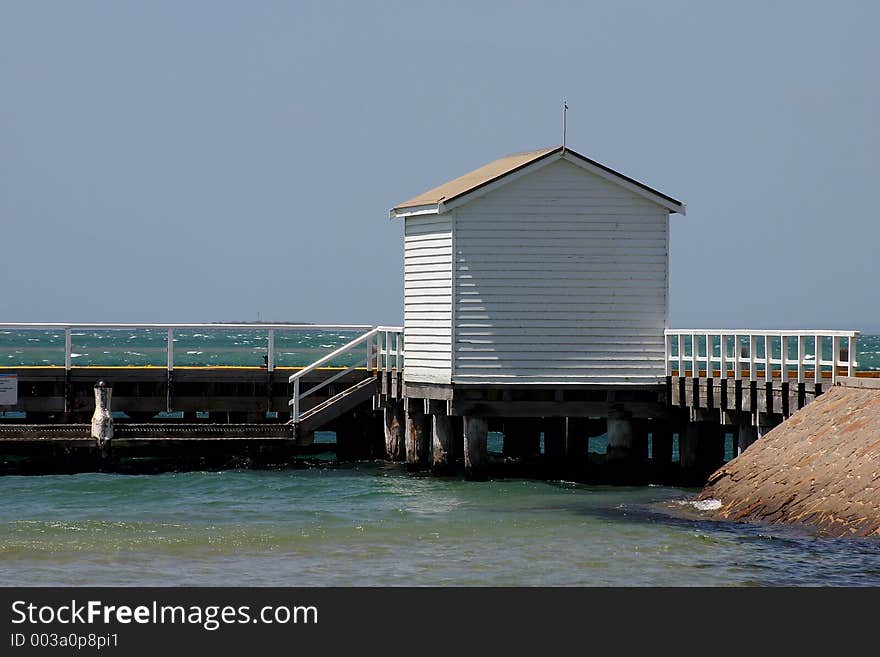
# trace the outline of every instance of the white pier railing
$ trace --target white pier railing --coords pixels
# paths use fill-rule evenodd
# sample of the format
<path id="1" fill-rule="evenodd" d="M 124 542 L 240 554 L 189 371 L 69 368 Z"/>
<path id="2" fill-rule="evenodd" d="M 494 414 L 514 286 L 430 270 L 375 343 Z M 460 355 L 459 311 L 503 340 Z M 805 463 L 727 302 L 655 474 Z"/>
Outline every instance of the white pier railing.
<path id="1" fill-rule="evenodd" d="M 290 376 L 288 381 L 293 384 L 293 396 L 289 403 L 291 407 L 291 419 L 294 424 L 299 421 L 301 414 L 301 402 L 308 396 L 333 383 L 355 369 L 365 368 L 369 377 L 376 372 L 402 371 L 404 364 L 403 327 L 378 326 L 374 328 Z M 305 391 L 301 391 L 301 381 L 304 376 L 342 356 L 360 349 L 364 350 L 364 358 L 336 373 Z"/>
<path id="2" fill-rule="evenodd" d="M 803 383 L 811 379 L 816 383 L 829 376 L 833 384 L 842 371 L 848 376 L 854 376 L 857 368 L 857 331 L 810 330 L 768 331 L 745 329 L 666 329 L 665 334 L 666 375 L 699 376 L 703 371 L 707 377 L 714 377 L 716 370 L 721 377 L 757 381 L 771 382 L 775 377 L 784 382 L 791 380 Z"/>
<path id="3" fill-rule="evenodd" d="M 369 325 L 268 324 L 212 323 L 179 324 L 163 323 L 134 324 L 121 323 L 0 323 L 0 330 L 47 330 L 64 332 L 64 366 L 66 370 L 72 369 L 75 352 L 74 337 L 84 331 L 112 331 L 123 330 L 136 331 L 143 330 L 164 332 L 164 346 L 155 348 L 136 346 L 141 351 L 157 351 L 164 354 L 164 363 L 169 371 L 173 371 L 175 364 L 175 331 L 196 330 L 207 334 L 213 332 L 217 333 L 232 330 L 251 331 L 265 334 L 265 367 L 270 371 L 274 371 L 276 364 L 276 334 L 331 331 L 356 332 L 371 329 Z M 241 352 L 254 352 L 255 346 L 237 347 L 224 346 L 222 353 Z M 122 351 L 128 348 L 118 347 L 101 347 L 107 351 Z M 51 347 L 41 346 L 39 351 L 48 351 Z"/>

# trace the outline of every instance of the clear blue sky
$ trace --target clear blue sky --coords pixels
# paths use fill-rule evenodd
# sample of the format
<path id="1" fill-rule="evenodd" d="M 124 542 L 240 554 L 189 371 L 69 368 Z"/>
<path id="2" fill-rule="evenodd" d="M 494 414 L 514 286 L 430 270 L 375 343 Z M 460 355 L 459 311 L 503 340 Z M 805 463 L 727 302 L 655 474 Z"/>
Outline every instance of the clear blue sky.
<path id="1" fill-rule="evenodd" d="M 387 219 L 390 206 L 503 154 L 559 143 L 562 96 L 569 98 L 569 146 L 688 203 L 687 217 L 672 216 L 671 326 L 849 328 L 880 331 L 880 236 L 876 196 L 880 147 L 879 3 L 867 2 L 493 2 L 6 2 L 0 3 L 0 268 L 3 321 L 203 321 L 257 319 L 368 323 L 402 320 L 402 226 Z"/>

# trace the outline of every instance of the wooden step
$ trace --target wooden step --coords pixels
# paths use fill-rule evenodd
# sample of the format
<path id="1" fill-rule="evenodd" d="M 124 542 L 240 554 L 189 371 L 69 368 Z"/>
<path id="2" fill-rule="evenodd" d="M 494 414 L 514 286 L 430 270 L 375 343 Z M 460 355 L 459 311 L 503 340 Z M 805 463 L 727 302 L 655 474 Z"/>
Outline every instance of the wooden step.
<path id="1" fill-rule="evenodd" d="M 298 432 L 314 431 L 343 414 L 353 409 L 374 395 L 378 390 L 378 378 L 370 377 L 339 393 L 301 414 L 299 420 L 296 424 Z"/>

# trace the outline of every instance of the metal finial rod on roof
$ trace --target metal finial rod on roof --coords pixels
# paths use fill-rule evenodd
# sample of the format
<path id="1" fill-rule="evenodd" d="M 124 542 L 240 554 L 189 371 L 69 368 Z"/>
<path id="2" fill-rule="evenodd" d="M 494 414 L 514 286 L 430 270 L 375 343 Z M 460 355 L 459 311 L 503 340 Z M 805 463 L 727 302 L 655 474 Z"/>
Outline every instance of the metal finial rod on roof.
<path id="1" fill-rule="evenodd" d="M 562 146 L 562 150 L 564 154 L 566 147 L 567 116 L 567 109 L 568 111 L 567 99 L 563 99 L 563 125 Z"/>

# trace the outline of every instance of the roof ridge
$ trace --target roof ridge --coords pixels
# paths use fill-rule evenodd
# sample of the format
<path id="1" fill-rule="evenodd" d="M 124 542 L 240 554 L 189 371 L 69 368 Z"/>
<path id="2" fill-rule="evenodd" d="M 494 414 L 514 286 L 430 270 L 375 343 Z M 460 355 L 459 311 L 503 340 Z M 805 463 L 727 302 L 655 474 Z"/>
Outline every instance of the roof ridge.
<path id="1" fill-rule="evenodd" d="M 392 216 L 399 215 L 399 211 L 411 208 L 419 208 L 427 210 L 433 205 L 437 211 L 441 205 L 473 192 L 547 158 L 555 153 L 562 157 L 570 156 L 602 172 L 620 184 L 632 185 L 642 193 L 661 198 L 673 204 L 670 210 L 683 212 L 683 203 L 579 153 L 567 147 L 561 145 L 535 150 L 523 151 L 503 156 L 466 173 L 395 206 L 391 211 Z"/>

